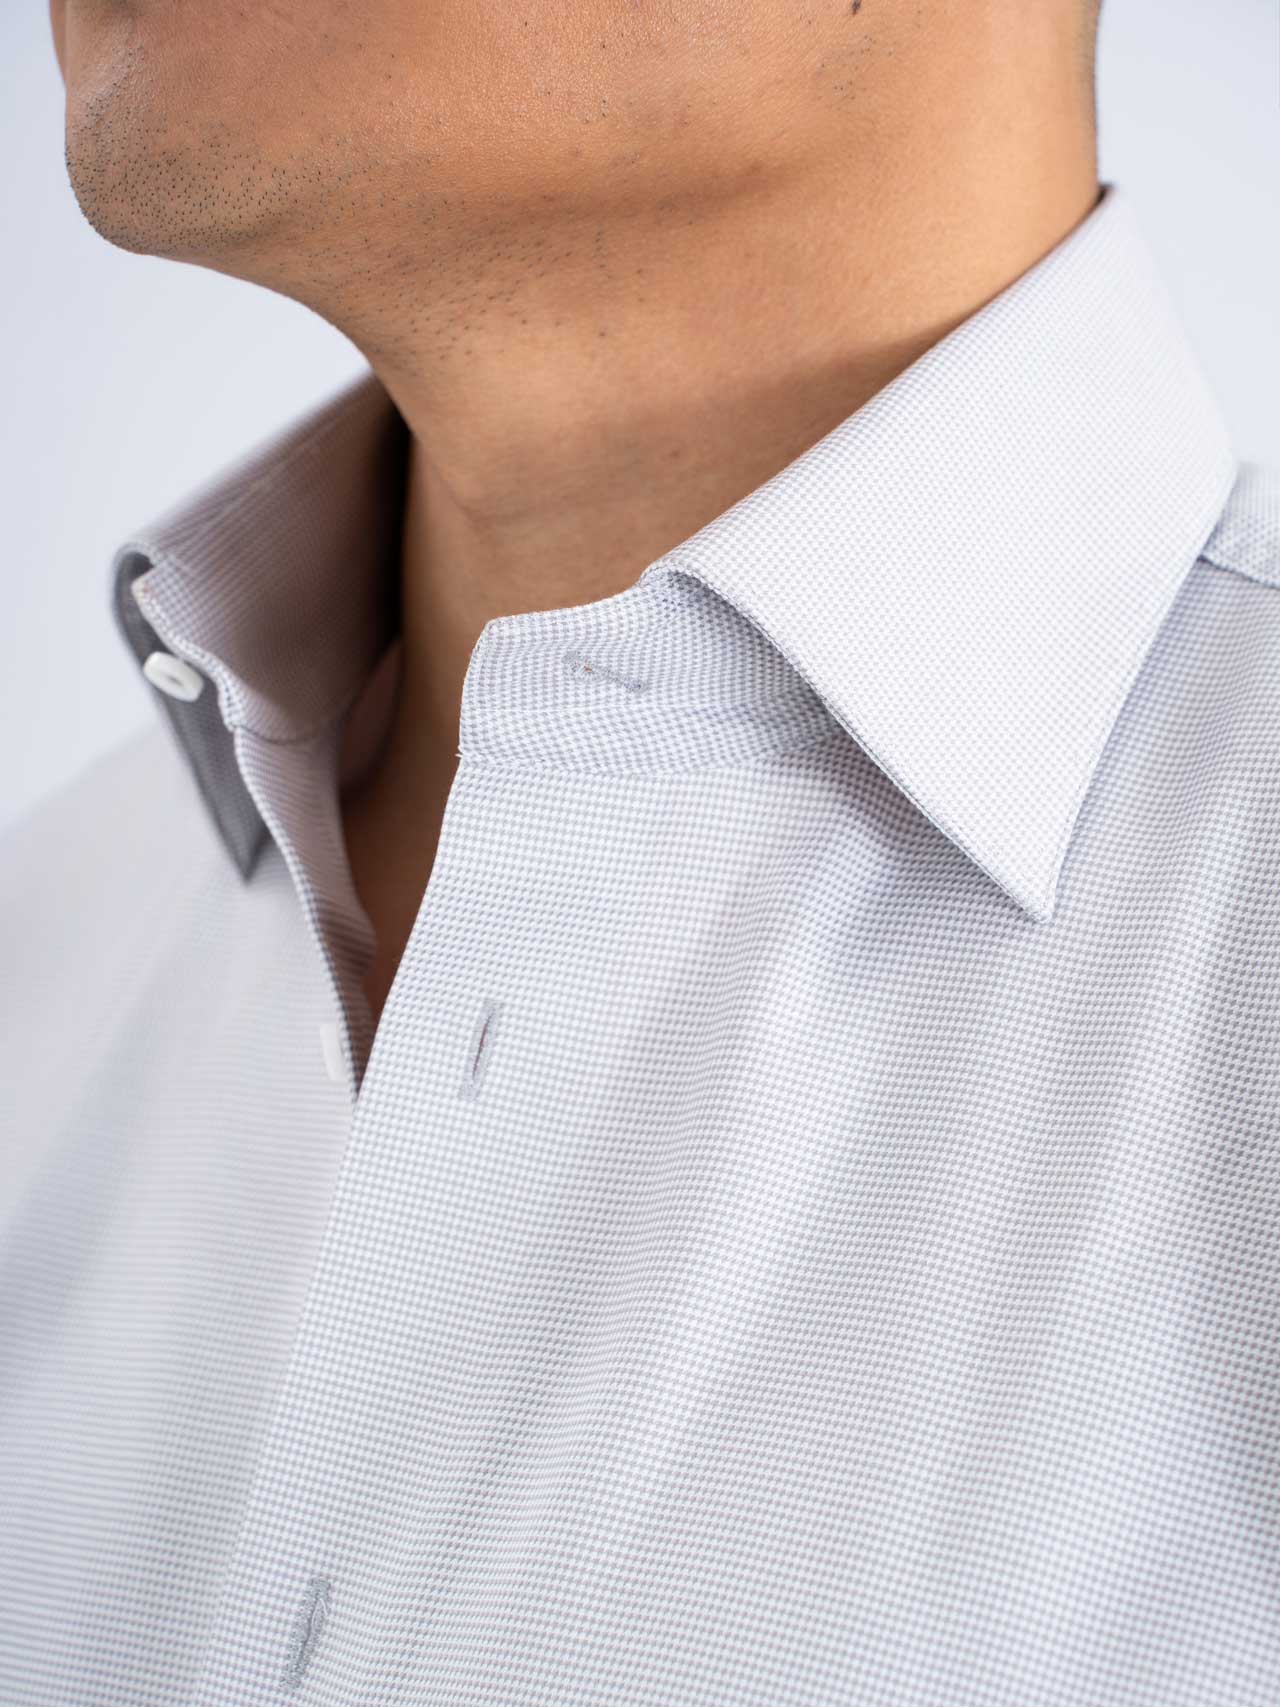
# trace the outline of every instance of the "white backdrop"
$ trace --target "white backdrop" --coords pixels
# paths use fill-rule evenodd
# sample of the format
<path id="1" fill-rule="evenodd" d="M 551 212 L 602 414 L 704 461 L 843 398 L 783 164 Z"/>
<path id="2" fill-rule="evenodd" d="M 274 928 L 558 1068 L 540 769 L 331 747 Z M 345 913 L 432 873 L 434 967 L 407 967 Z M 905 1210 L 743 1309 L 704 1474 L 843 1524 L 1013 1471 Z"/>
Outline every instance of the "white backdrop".
<path id="1" fill-rule="evenodd" d="M 126 534 L 265 434 L 332 390 L 363 365 L 350 343 L 308 311 L 273 294 L 198 269 L 116 251 L 84 225 L 67 183 L 63 161 L 62 93 L 43 0 L 4 0 L 0 29 L 0 307 L 6 380 L 0 392 L 0 495 L 9 554 L 0 647 L 0 829 L 156 712 L 108 614 L 107 570 L 113 546 Z M 1104 0 L 1099 77 L 1101 175 L 1129 190 L 1244 456 L 1280 466 L 1280 0 Z"/>

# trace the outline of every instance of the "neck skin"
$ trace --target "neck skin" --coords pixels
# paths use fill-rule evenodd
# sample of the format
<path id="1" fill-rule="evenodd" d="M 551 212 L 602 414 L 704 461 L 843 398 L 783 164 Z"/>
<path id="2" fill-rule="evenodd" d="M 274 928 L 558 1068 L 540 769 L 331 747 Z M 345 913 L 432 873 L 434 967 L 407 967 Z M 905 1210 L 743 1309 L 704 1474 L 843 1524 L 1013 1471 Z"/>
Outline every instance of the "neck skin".
<path id="1" fill-rule="evenodd" d="M 795 128 L 780 166 L 765 139 L 729 191 L 674 190 L 670 198 L 491 237 L 484 247 L 488 311 L 472 296 L 447 324 L 423 314 L 421 338 L 406 332 L 401 291 L 346 304 L 340 323 L 363 351 L 407 422 L 412 436 L 402 548 L 402 641 L 394 706 L 377 766 L 361 782 L 360 808 L 401 846 L 425 847 L 454 771 L 462 681 L 478 634 L 491 617 L 590 601 L 628 587 L 647 565 L 787 464 L 1054 247 L 1091 210 L 1098 196 L 1094 130 L 1079 48 L 1058 8 L 1017 4 L 924 30 L 903 6 L 847 103 L 815 103 L 812 124 L 797 91 Z"/>

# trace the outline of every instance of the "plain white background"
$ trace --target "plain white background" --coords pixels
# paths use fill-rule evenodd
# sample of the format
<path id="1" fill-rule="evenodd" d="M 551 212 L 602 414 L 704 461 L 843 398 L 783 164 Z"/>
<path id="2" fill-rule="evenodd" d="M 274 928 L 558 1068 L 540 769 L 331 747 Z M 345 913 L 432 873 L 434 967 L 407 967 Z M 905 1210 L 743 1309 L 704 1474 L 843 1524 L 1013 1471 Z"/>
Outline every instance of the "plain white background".
<path id="1" fill-rule="evenodd" d="M 364 365 L 348 341 L 305 309 L 268 292 L 187 266 L 116 251 L 96 236 L 81 218 L 64 173 L 62 94 L 43 0 L 6 0 L 0 26 L 0 217 L 5 260 L 0 272 L 5 381 L 0 397 L 0 483 L 8 557 L 0 663 L 0 829 L 156 714 L 152 695 L 115 630 L 108 607 L 108 568 L 113 549 L 132 530 L 272 430 L 346 381 Z M 1280 0 L 1104 0 L 1099 69 L 1100 171 L 1129 191 L 1244 457 L 1280 466 Z"/>

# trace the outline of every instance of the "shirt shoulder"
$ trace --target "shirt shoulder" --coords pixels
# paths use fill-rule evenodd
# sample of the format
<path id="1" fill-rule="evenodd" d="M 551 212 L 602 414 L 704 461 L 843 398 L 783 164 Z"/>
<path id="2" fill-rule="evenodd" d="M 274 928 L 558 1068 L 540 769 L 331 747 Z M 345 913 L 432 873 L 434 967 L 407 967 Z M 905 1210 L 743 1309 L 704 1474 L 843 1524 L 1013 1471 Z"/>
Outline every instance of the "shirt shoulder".
<path id="1" fill-rule="evenodd" d="M 23 980 L 49 979 L 56 985 L 96 955 L 111 959 L 129 939 L 160 938 L 176 897 L 208 878 L 209 868 L 225 864 L 225 855 L 211 832 L 205 810 L 170 732 L 158 721 L 124 737 L 45 796 L 0 835 L 0 920 L 9 968 L 20 968 Z M 20 992 L 26 1006 L 37 992 L 30 988 Z"/>
<path id="2" fill-rule="evenodd" d="M 1141 770 L 1143 790 L 1166 787 L 1172 792 L 1162 805 L 1168 823 L 1177 822 L 1182 847 L 1202 872 L 1218 872 L 1216 906 L 1250 925 L 1240 938 L 1255 962 L 1264 949 L 1261 921 L 1266 920 L 1265 951 L 1273 960 L 1280 914 L 1280 469 L 1244 461 L 1218 519 L 1164 626 L 1133 698 L 1139 721 L 1152 735 Z"/>
<path id="3" fill-rule="evenodd" d="M 1241 463 L 1234 486 L 1218 522 L 1200 554 L 1202 560 L 1218 568 L 1232 571 L 1252 581 L 1280 589 L 1280 469 L 1248 461 Z"/>

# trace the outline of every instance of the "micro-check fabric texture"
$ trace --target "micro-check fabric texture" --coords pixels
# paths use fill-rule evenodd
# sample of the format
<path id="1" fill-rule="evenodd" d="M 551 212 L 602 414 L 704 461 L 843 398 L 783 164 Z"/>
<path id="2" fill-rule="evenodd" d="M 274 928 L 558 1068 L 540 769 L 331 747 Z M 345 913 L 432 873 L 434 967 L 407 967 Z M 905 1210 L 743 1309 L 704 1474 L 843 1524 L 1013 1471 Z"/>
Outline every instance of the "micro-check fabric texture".
<path id="1" fill-rule="evenodd" d="M 407 429 L 368 372 L 120 544 L 104 614 L 157 717 L 29 814 L 0 844 L 3 1130 L 0 1152 L 0 1702 L 25 1707 L 1271 1707 L 1280 1701 L 1280 480 L 1237 456 L 1122 188 L 1106 185 L 1092 213 L 1040 262 L 789 465 L 606 599 L 493 619 L 474 645 L 462 697 L 459 757 L 430 880 L 376 1029 L 360 981 L 374 942 L 347 866 L 339 808 L 350 737 L 396 678 L 397 546 Z"/>

